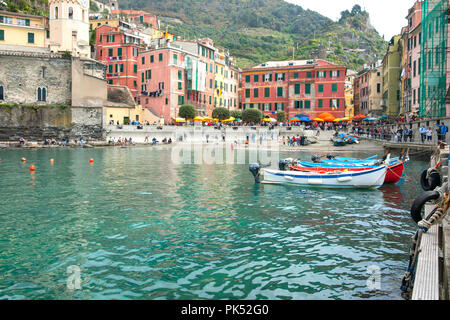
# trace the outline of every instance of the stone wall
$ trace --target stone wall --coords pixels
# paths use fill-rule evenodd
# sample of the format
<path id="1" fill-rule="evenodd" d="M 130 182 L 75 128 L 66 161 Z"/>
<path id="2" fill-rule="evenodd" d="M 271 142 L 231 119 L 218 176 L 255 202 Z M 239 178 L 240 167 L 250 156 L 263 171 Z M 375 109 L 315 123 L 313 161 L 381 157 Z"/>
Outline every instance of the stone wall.
<path id="1" fill-rule="evenodd" d="M 4 87 L 4 100 L 0 100 L 0 104 L 14 104 L 44 106 L 71 105 L 71 59 L 53 57 L 39 54 L 33 55 L 18 55 L 4 52 L 0 52 L 0 85 Z M 47 94 L 46 101 L 38 101 L 38 95 L 37 93 L 40 86 L 46 88 Z"/>
<path id="2" fill-rule="evenodd" d="M 10 52 L 0 51 L 0 85 L 4 87 L 4 99 L 0 101 L 0 141 L 13 141 L 23 137 L 29 140 L 41 141 L 47 138 L 61 138 L 77 139 L 81 138 L 94 139 L 103 139 L 103 127 L 107 97 L 106 83 L 102 75 L 103 65 L 99 64 L 88 59 L 70 58 L 40 53 Z M 37 92 L 39 87 L 47 89 L 46 101 L 39 101 Z"/>
<path id="3" fill-rule="evenodd" d="M 71 113 L 70 108 L 50 107 L 38 107 L 34 108 L 18 106 L 10 108 L 2 106 L 0 109 L 0 141 L 17 141 L 20 137 L 24 137 L 30 140 L 39 141 L 48 138 L 63 138 L 70 137 L 71 129 Z"/>

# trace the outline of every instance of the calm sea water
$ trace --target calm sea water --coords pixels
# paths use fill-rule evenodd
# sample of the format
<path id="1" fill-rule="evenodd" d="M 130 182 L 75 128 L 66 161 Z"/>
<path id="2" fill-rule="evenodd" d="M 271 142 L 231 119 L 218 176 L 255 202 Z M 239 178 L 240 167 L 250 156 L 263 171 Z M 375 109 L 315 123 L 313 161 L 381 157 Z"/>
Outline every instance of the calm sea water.
<path id="1" fill-rule="evenodd" d="M 409 215 L 409 208 L 419 189 L 419 172 L 426 167 L 427 162 L 414 160 L 409 163 L 404 179 L 396 186 L 390 186 L 374 191 L 351 191 L 308 189 L 286 186 L 256 186 L 247 165 L 174 165 L 171 160 L 171 149 L 162 148 L 117 148 L 20 151 L 16 150 L 1 151 L 0 176 L 0 299 L 401 299 L 400 283 L 407 264 L 410 238 L 416 229 Z M 381 290 L 372 291 L 367 288 L 368 268 L 375 265 L 381 268 Z M 68 290 L 67 283 L 69 266 L 79 266 L 81 273 L 81 290 Z M 32 176 L 28 169 L 33 162 L 38 170 Z M 20 162 L 21 156 L 29 159 L 25 165 Z M 55 158 L 55 165 L 50 165 L 49 158 Z M 91 157 L 95 159 L 95 165 L 88 164 Z M 372 154 L 354 154 L 350 156 L 368 156 Z M 302 154 L 308 160 L 310 154 Z"/>

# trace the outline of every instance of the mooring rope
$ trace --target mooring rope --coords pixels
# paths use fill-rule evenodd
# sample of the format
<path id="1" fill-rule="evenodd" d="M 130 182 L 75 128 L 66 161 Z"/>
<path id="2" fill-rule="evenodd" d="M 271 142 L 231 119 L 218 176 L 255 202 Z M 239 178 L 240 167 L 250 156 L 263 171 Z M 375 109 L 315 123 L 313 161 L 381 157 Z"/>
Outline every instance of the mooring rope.
<path id="1" fill-rule="evenodd" d="M 407 293 L 415 276 L 416 265 L 420 246 L 423 234 L 428 232 L 431 227 L 436 224 L 441 222 L 447 214 L 450 207 L 450 194 L 445 193 L 440 204 L 437 204 L 430 214 L 418 223 L 419 227 L 418 231 L 416 233 L 412 238 L 412 245 L 410 251 L 410 257 L 408 267 L 403 279 L 401 288 L 402 292 Z"/>

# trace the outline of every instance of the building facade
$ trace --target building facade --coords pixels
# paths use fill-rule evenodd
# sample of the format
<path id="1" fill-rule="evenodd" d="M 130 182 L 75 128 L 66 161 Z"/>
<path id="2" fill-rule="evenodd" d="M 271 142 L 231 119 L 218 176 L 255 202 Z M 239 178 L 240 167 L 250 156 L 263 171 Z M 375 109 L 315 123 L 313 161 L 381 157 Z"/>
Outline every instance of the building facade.
<path id="1" fill-rule="evenodd" d="M 50 34 L 50 50 L 55 53 L 62 52 L 69 52 L 73 56 L 86 57 L 90 57 L 89 32 L 89 0 L 49 0 Z"/>
<path id="2" fill-rule="evenodd" d="M 160 29 L 160 23 L 156 15 L 142 11 L 136 10 L 111 10 L 111 14 L 118 16 L 122 18 L 131 23 L 149 26 L 151 26 L 155 28 Z"/>
<path id="3" fill-rule="evenodd" d="M 401 35 L 396 35 L 389 41 L 387 52 L 382 62 L 383 68 L 382 77 L 383 75 L 383 96 L 382 105 L 384 113 L 389 117 L 396 117 L 400 115 L 401 87 L 401 48 L 400 43 Z"/>
<path id="4" fill-rule="evenodd" d="M 355 77 L 357 74 L 357 72 L 352 70 L 348 70 L 346 75 L 345 88 L 345 117 L 352 117 L 355 115 L 354 110 L 354 81 Z"/>
<path id="5" fill-rule="evenodd" d="M 200 39 L 195 41 L 181 40 L 177 40 L 173 42 L 173 45 L 180 48 L 190 54 L 190 57 L 186 59 L 186 70 L 187 74 L 186 83 L 186 103 L 193 105 L 196 108 L 198 115 L 211 117 L 214 108 L 215 86 L 215 63 L 216 49 L 212 40 L 210 39 Z"/>
<path id="6" fill-rule="evenodd" d="M 186 76 L 185 71 L 185 59 L 190 56 L 184 50 L 168 46 L 163 48 L 154 49 L 140 53 L 139 58 L 138 72 L 139 76 L 138 84 L 140 89 L 139 101 L 142 106 L 150 110 L 156 115 L 161 118 L 167 123 L 178 117 L 178 108 L 186 102 L 185 95 L 186 89 L 185 80 Z"/>
<path id="7" fill-rule="evenodd" d="M 108 25 L 102 25 L 97 28 L 96 37 L 96 60 L 101 62 L 107 66 L 107 70 L 106 77 L 108 84 L 113 85 L 125 86 L 129 88 L 136 101 L 139 95 L 138 72 L 138 66 L 139 52 L 144 51 L 145 47 L 141 37 L 122 27 L 112 27 Z"/>
<path id="8" fill-rule="evenodd" d="M 403 50 L 402 59 L 401 84 L 402 92 L 401 113 L 408 117 L 412 113 L 419 113 L 419 107 L 420 82 L 421 58 L 421 13 L 422 1 L 417 1 L 411 9 L 409 9 L 407 17 L 408 25 L 402 31 L 402 40 L 401 45 Z"/>
<path id="9" fill-rule="evenodd" d="M 359 89 L 359 96 L 357 100 L 359 104 L 359 114 L 361 114 L 370 117 L 377 117 L 382 116 L 384 111 L 382 105 L 382 98 L 383 80 L 382 76 L 383 68 L 380 60 L 370 65 L 366 65 L 364 69 L 357 74 Z"/>
<path id="10" fill-rule="evenodd" d="M 50 35 L 49 30 L 49 23 L 48 18 L 44 17 L 25 14 L 2 11 L 0 11 L 0 46 L 4 45 L 30 47 L 45 48 L 48 44 Z"/>
<path id="11" fill-rule="evenodd" d="M 329 112 L 337 118 L 345 117 L 345 89 L 346 67 L 342 65 L 336 65 L 324 60 L 297 60 L 299 61 L 268 62 L 253 68 L 242 71 L 242 101 L 243 109 L 257 108 L 267 115 L 274 115 L 280 111 L 285 111 L 288 118 L 300 114 L 304 114 L 314 118 L 324 112 Z"/>

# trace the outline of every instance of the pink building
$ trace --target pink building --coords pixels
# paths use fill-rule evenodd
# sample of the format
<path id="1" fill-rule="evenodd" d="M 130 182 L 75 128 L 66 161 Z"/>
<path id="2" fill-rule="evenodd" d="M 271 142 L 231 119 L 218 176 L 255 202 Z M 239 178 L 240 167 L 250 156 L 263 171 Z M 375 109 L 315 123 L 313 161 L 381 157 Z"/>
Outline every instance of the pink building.
<path id="1" fill-rule="evenodd" d="M 126 18 L 130 23 L 139 24 L 143 25 L 144 24 L 148 24 L 154 27 L 155 28 L 159 29 L 160 27 L 159 21 L 156 15 L 142 11 L 134 10 L 113 10 L 112 9 L 111 14 L 121 16 Z"/>
<path id="2" fill-rule="evenodd" d="M 137 35 L 131 33 L 131 31 L 127 31 L 119 27 L 112 27 L 108 25 L 101 25 L 96 32 L 96 60 L 101 62 L 107 66 L 106 81 L 111 85 L 127 86 L 136 100 L 138 96 L 138 58 L 139 52 L 144 50 L 143 39 Z"/>
<path id="3" fill-rule="evenodd" d="M 179 47 L 191 54 L 192 58 L 186 61 L 186 67 L 188 71 L 187 77 L 186 90 L 186 103 L 194 105 L 199 115 L 211 117 L 214 108 L 215 60 L 215 55 L 216 49 L 212 40 L 210 39 L 201 39 L 196 41 L 184 40 L 178 40 L 173 42 L 174 45 Z"/>
<path id="4" fill-rule="evenodd" d="M 185 61 L 186 53 L 179 49 L 168 46 L 167 47 L 140 52 L 138 62 L 138 84 L 140 91 L 138 102 L 144 107 L 150 110 L 158 117 L 163 117 L 166 123 L 178 117 L 178 113 L 179 107 L 185 103 Z"/>
<path id="5" fill-rule="evenodd" d="M 422 1 L 416 1 L 413 7 L 409 10 L 407 18 L 408 24 L 404 31 L 406 33 L 405 46 L 404 66 L 403 75 L 404 80 L 403 89 L 403 108 L 405 113 L 418 112 L 419 108 L 420 80 L 421 47 L 421 13 Z"/>

